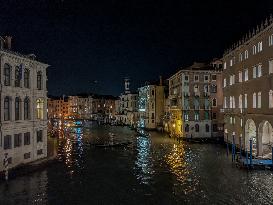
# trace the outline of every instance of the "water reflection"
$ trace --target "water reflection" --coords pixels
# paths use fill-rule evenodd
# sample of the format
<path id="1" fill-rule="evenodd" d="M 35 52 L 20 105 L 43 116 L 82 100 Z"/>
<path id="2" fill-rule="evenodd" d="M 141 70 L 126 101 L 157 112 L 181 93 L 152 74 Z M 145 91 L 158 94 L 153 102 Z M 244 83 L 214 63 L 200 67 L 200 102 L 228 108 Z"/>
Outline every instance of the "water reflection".
<path id="1" fill-rule="evenodd" d="M 185 151 L 185 145 L 184 143 L 180 143 L 178 144 L 173 144 L 173 146 L 170 152 L 165 156 L 165 160 L 166 162 L 169 166 L 170 172 L 175 175 L 176 179 L 179 183 L 181 187 L 181 185 L 185 187 L 184 189 L 184 193 L 186 194 L 191 193 L 191 192 L 196 190 L 198 183 L 198 181 L 192 172 L 192 168 L 190 164 L 191 161 L 192 163 L 192 157 L 193 157 L 189 150 Z"/>
<path id="2" fill-rule="evenodd" d="M 149 182 L 154 172 L 152 163 L 151 158 L 150 148 L 151 146 L 151 142 L 150 138 L 141 136 L 138 136 L 137 139 L 137 145 L 136 143 L 137 149 L 137 157 L 135 163 L 135 169 L 137 170 L 137 174 L 136 174 L 138 181 L 139 179 L 141 183 L 145 184 L 149 184 Z"/>
<path id="3" fill-rule="evenodd" d="M 35 173 L 34 175 L 25 177 L 23 178 L 21 177 L 14 180 L 9 181 L 8 185 L 4 185 L 0 186 L 0 203 L 1 205 L 12 204 L 21 204 L 19 205 L 28 204 L 47 204 L 48 196 L 47 190 L 48 188 L 48 178 L 47 171 L 43 171 L 39 173 Z"/>

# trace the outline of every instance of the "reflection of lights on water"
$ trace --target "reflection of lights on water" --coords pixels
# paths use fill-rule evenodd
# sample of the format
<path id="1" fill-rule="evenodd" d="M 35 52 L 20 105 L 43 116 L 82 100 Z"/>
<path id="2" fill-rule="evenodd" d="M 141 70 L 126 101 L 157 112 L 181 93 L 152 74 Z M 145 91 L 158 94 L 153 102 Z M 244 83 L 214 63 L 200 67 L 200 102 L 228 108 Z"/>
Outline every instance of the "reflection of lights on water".
<path id="1" fill-rule="evenodd" d="M 137 170 L 141 170 L 140 171 L 137 175 L 137 178 L 142 182 L 140 183 L 148 184 L 151 177 L 151 175 L 154 171 L 152 168 L 151 158 L 150 153 L 150 149 L 151 143 L 149 138 L 143 137 L 138 137 L 137 140 L 137 150 L 138 150 L 136 162 L 135 163 Z"/>
<path id="2" fill-rule="evenodd" d="M 72 140 L 68 138 L 66 141 L 64 148 L 64 152 L 65 160 L 66 165 L 69 167 L 71 166 L 72 158 L 72 152 L 73 146 L 71 141 Z"/>
<path id="3" fill-rule="evenodd" d="M 165 156 L 165 160 L 166 162 L 169 166 L 171 173 L 173 173 L 181 184 L 187 184 L 187 185 L 184 191 L 185 194 L 189 193 L 195 190 L 197 185 L 198 185 L 198 180 L 192 176 L 191 172 L 191 168 L 188 163 L 192 160 L 190 154 L 186 154 L 185 149 L 185 145 L 183 144 L 174 144 L 172 149 L 170 153 Z"/>

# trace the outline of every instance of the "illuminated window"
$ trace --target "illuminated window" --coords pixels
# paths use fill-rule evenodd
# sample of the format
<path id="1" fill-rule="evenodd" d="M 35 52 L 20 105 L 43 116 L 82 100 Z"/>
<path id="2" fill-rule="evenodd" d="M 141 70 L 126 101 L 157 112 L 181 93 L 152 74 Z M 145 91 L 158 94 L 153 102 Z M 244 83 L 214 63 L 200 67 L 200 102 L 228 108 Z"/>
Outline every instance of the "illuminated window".
<path id="1" fill-rule="evenodd" d="M 223 68 L 226 69 L 226 62 L 224 62 Z"/>
<path id="2" fill-rule="evenodd" d="M 43 112 L 44 108 L 44 101 L 42 99 L 38 99 L 36 102 L 37 106 L 36 105 L 37 113 L 37 119 L 43 119 L 44 117 L 44 110 Z"/>
<path id="3" fill-rule="evenodd" d="M 226 87 L 226 78 L 224 78 L 223 83 L 223 87 Z"/>

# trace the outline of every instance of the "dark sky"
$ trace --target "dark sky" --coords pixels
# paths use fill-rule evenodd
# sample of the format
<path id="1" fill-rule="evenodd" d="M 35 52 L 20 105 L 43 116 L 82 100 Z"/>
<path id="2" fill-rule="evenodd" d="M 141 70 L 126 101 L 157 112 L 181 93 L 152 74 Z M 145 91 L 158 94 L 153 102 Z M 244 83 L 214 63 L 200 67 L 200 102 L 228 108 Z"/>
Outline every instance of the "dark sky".
<path id="1" fill-rule="evenodd" d="M 221 57 L 224 50 L 234 42 L 240 39 L 242 34 L 253 28 L 272 12 L 273 4 L 272 0 L 247 1 L 195 0 L 166 1 L 154 0 L 110 0 L 106 1 L 80 0 L 0 0 L 0 35 L 13 35 L 13 49 L 25 54 L 32 53 L 36 54 L 39 60 L 51 65 L 48 70 L 48 88 L 49 94 L 57 95 L 81 92 L 96 92 L 107 94 L 119 95 L 123 90 L 123 78 L 127 76 L 131 78 L 133 88 L 140 86 L 146 81 L 157 79 L 161 74 L 165 79 L 175 72 L 178 68 L 187 66 L 194 61 L 205 61 L 210 60 L 214 57 Z M 93 83 L 96 79 L 97 83 Z"/>

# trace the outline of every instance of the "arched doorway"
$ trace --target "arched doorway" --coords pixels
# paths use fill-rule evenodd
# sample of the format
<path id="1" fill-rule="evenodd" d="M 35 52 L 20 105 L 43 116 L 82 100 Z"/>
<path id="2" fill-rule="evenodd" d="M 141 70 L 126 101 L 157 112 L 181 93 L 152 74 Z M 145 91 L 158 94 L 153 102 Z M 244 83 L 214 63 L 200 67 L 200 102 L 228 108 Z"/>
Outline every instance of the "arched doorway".
<path id="1" fill-rule="evenodd" d="M 259 141 L 263 142 L 262 143 L 260 147 L 259 145 L 259 149 L 262 151 L 259 154 L 263 156 L 265 158 L 272 158 L 272 153 L 271 148 L 273 143 L 272 128 L 271 124 L 267 121 L 262 121 L 264 122 L 260 123 L 258 132 L 259 136 Z"/>
<path id="2" fill-rule="evenodd" d="M 250 148 L 250 139 L 252 139 L 252 150 L 253 152 L 252 151 L 253 156 L 257 155 L 258 152 L 257 147 L 257 142 L 256 131 L 256 127 L 255 123 L 252 119 L 248 119 L 245 126 L 245 147 L 249 152 Z"/>

